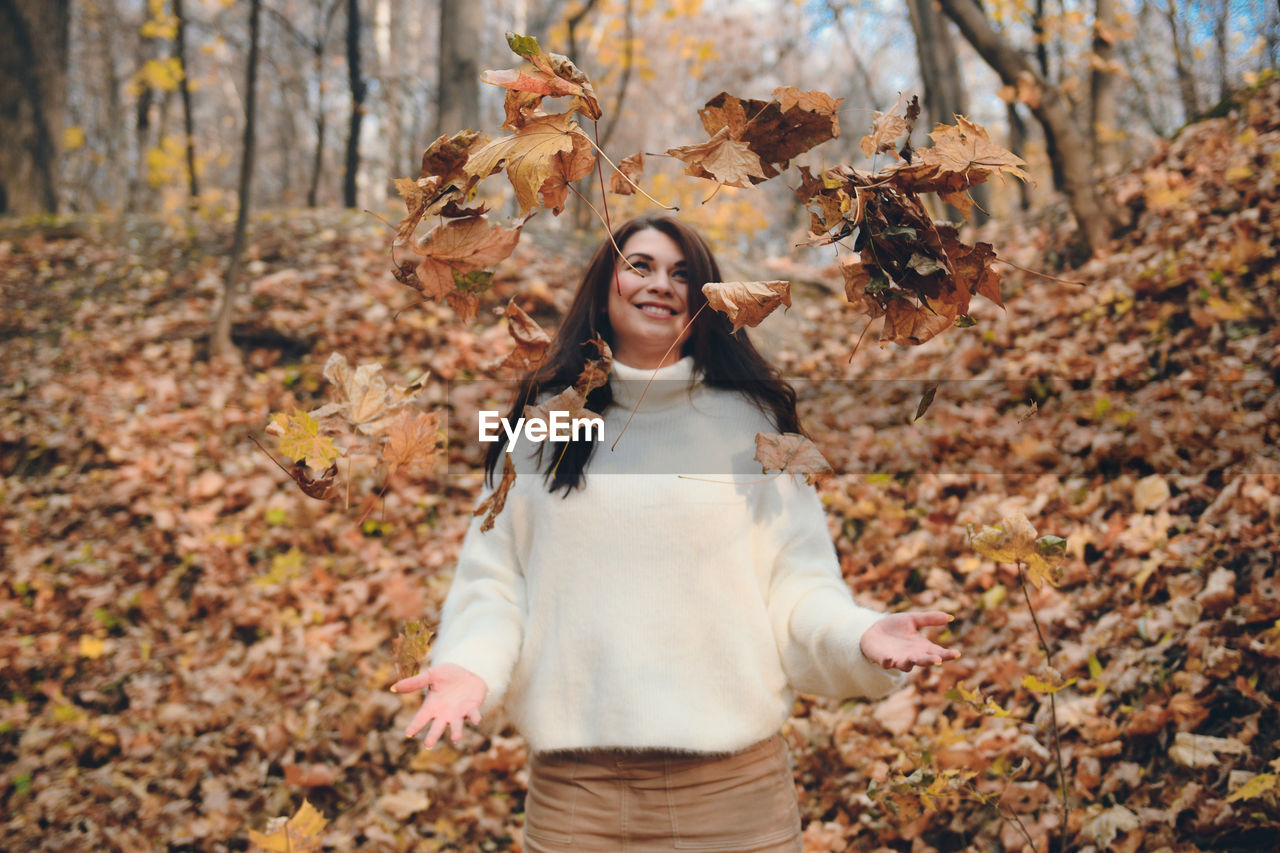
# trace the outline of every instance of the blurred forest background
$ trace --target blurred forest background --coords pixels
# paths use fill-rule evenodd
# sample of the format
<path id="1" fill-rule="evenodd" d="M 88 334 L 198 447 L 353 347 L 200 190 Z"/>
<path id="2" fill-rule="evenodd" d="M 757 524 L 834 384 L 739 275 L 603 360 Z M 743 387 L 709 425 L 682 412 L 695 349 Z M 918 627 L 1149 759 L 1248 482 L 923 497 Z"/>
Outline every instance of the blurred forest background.
<path id="1" fill-rule="evenodd" d="M 1005 258 L 1002 308 L 988 303 L 923 347 L 879 346 L 851 316 L 835 247 L 802 248 L 811 220 L 793 194 L 797 172 L 746 190 L 688 177 L 673 157 L 649 156 L 640 185 L 707 233 L 733 279 L 791 279 L 795 305 L 753 333 L 799 389 L 804 423 L 837 472 L 821 489 L 844 572 L 861 601 L 886 609 L 942 608 L 958 616 L 943 639 L 965 654 L 880 703 L 800 699 L 788 728 L 809 851 L 1273 850 L 1280 831 L 1280 364 L 1277 176 L 1280 172 L 1280 4 L 1239 0 L 674 0 L 0 0 L 0 560 L 0 663 L 0 847 L 15 850 L 520 850 L 526 747 L 501 719 L 429 753 L 401 735 L 417 703 L 387 692 L 405 623 L 436 620 L 480 485 L 478 448 L 455 431 L 435 470 L 387 490 L 386 468 L 348 440 L 339 493 L 317 502 L 270 462 L 269 416 L 343 398 L 323 367 L 337 353 L 441 411 L 505 406 L 511 375 L 493 367 L 512 347 L 502 307 L 512 298 L 552 330 L 603 227 L 575 195 L 562 215 L 537 214 L 470 322 L 400 286 L 392 275 L 391 238 L 405 207 L 392 181 L 417 176 L 425 146 L 467 126 L 498 136 L 504 92 L 479 82 L 482 71 L 517 66 L 503 32 L 529 33 L 585 70 L 602 102 L 599 141 L 612 160 L 701 140 L 698 109 L 721 90 L 756 99 L 787 85 L 840 97 L 841 136 L 797 158 L 817 171 L 841 163 L 874 170 L 858 141 L 901 94 L 920 96 L 917 148 L 936 124 L 966 114 L 1026 162 L 1035 184 L 997 180 L 975 189 L 974 222 L 933 198 L 929 210 Z M 1020 517 L 1066 541 L 1059 585 L 1026 586 L 1019 566 L 976 551 L 965 530 Z M 499 175 L 481 187 L 494 219 L 519 212 L 511 187 Z M 635 195 L 608 199 L 613 221 L 653 206 Z M 578 188 L 599 207 L 594 176 Z"/>

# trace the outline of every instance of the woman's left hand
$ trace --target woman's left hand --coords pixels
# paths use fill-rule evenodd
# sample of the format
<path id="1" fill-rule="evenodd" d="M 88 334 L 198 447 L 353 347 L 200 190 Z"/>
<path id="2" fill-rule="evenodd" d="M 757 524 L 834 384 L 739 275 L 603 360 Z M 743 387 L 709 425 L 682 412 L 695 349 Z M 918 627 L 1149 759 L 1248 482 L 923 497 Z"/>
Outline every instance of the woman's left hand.
<path id="1" fill-rule="evenodd" d="M 881 618 L 863 633 L 860 642 L 861 651 L 867 659 L 886 669 L 899 669 L 908 673 L 916 666 L 928 666 L 959 658 L 960 652 L 937 645 L 918 632 L 920 628 L 945 625 L 951 621 L 951 616 L 941 611 L 891 613 Z"/>

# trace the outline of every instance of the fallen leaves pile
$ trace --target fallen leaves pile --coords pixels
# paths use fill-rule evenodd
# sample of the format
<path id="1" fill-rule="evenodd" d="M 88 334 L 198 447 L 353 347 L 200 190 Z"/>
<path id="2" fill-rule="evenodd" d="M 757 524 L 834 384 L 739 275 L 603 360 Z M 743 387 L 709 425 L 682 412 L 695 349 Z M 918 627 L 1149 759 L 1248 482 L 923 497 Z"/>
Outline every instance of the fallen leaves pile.
<path id="1" fill-rule="evenodd" d="M 1068 835 L 1074 849 L 1259 849 L 1280 827 L 1280 466 L 1276 172 L 1280 137 L 1280 83 L 1242 97 L 1235 114 L 1189 127 L 1147 164 L 1109 187 L 1125 217 L 1115 251 L 1070 274 L 1087 287 L 1006 270 L 1002 301 L 971 306 L 975 324 L 914 348 L 862 346 L 850 362 L 858 327 L 838 262 L 755 331 L 799 388 L 805 424 L 834 470 L 822 487 L 843 567 L 861 600 L 888 608 L 940 608 L 956 615 L 944 640 L 964 654 L 876 704 L 801 700 L 788 727 L 810 851 L 1048 848 L 1061 823 L 1048 724 L 1050 695 L 1055 700 L 1070 801 Z M 344 488 L 327 503 L 308 497 L 255 446 L 271 413 L 367 403 L 323 377 L 334 353 L 352 370 L 377 359 L 389 395 L 427 376 L 414 405 L 460 410 L 503 384 L 473 383 L 511 350 L 501 310 L 512 296 L 548 328 L 582 257 L 530 223 L 513 259 L 500 266 L 470 327 L 443 303 L 421 301 L 386 274 L 386 233 L 360 217 L 288 214 L 257 221 L 250 251 L 250 291 L 234 333 L 247 354 L 243 373 L 211 366 L 203 342 L 220 289 L 222 235 L 178 236 L 148 222 L 91 223 L 56 239 L 21 233 L 0 241 L 6 359 L 0 366 L 0 458 L 4 696 L 0 698 L 0 845 L 7 849 L 240 849 L 273 837 L 329 849 L 519 849 L 526 747 L 499 721 L 428 753 L 401 734 L 417 703 L 386 691 L 396 672 L 396 638 L 407 621 L 437 620 L 453 560 L 479 491 L 478 448 L 452 441 L 428 474 L 405 465 L 397 488 L 376 500 L 387 463 L 347 453 Z M 1026 590 L 1053 654 L 1045 661 L 1015 567 L 979 556 L 966 532 L 1021 515 L 1041 534 L 1066 539 L 1061 578 Z M 1038 270 L 1060 235 L 1030 226 L 1000 234 L 1001 256 Z"/>

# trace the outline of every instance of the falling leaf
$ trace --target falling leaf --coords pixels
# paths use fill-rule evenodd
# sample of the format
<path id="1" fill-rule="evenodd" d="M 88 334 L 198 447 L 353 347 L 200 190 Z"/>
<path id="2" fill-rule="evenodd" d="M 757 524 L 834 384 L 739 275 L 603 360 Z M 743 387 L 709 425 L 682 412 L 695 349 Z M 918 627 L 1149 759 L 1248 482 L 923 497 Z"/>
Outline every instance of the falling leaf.
<path id="1" fill-rule="evenodd" d="M 737 333 L 744 326 L 755 327 L 780 306 L 791 307 L 790 281 L 771 280 L 747 282 L 711 282 L 704 284 L 702 290 L 711 308 L 726 315 L 733 324 L 733 333 Z"/>
<path id="2" fill-rule="evenodd" d="M 481 526 L 481 532 L 487 532 L 493 528 L 496 518 L 504 509 L 508 493 L 516 478 L 516 474 L 511 453 L 505 453 L 501 481 L 493 493 L 474 510 L 473 515 L 478 516 L 482 515 L 486 516 Z"/>
<path id="3" fill-rule="evenodd" d="M 764 472 L 777 471 L 792 474 L 801 474 L 811 486 L 822 474 L 832 473 L 832 468 L 815 445 L 805 436 L 792 433 L 757 433 L 756 438 L 756 451 L 754 459 L 761 463 Z"/>
<path id="4" fill-rule="evenodd" d="M 467 174 L 480 179 L 504 167 L 514 188 L 522 214 L 536 207 L 540 190 L 550 181 L 553 187 L 584 176 L 584 162 L 594 163 L 594 154 L 590 142 L 569 113 L 534 117 L 513 135 L 496 139 L 472 155 L 465 166 Z M 568 152 L 568 158 L 556 156 Z"/>
<path id="5" fill-rule="evenodd" d="M 521 371 L 530 371 L 542 364 L 552 341 L 550 336 L 524 311 L 518 306 L 513 298 L 509 303 L 505 312 L 508 333 L 515 342 L 516 348 L 490 369 L 505 368 Z"/>
<path id="6" fill-rule="evenodd" d="M 642 151 L 622 159 L 610 177 L 609 192 L 619 195 L 632 195 L 636 190 L 636 185 L 644 169 L 644 155 Z"/>
<path id="7" fill-rule="evenodd" d="M 918 421 L 927 411 L 933 403 L 939 383 L 935 382 L 929 385 L 918 404 L 916 412 L 913 420 Z"/>
<path id="8" fill-rule="evenodd" d="M 574 386 L 585 397 L 597 388 L 602 387 L 608 380 L 611 370 L 613 358 L 611 348 L 598 333 L 582 345 L 593 348 L 597 354 L 595 358 L 588 358 Z"/>
<path id="9" fill-rule="evenodd" d="M 318 478 L 312 478 L 308 467 L 302 463 L 295 463 L 289 473 L 304 494 L 315 499 L 325 501 L 332 500 L 337 494 L 336 478 L 338 469 L 336 463 L 331 465 Z"/>
<path id="10" fill-rule="evenodd" d="M 878 153 L 893 152 L 898 138 L 910 131 L 910 125 L 905 118 L 898 115 L 904 105 L 904 95 L 900 93 L 893 107 L 885 113 L 873 112 L 872 132 L 860 140 L 859 146 L 865 156 L 871 157 Z M 916 100 L 914 95 L 912 101 Z"/>
<path id="11" fill-rule="evenodd" d="M 446 299 L 452 293 L 460 292 L 474 296 L 477 289 L 475 283 L 467 279 L 468 275 L 479 272 L 510 256 L 518 242 L 524 220 L 518 220 L 514 228 L 506 228 L 483 217 L 470 217 L 445 222 L 424 236 L 414 247 L 414 251 L 423 256 L 415 271 L 419 288 L 424 296 L 431 299 Z"/>
<path id="12" fill-rule="evenodd" d="M 572 136 L 573 144 L 571 150 L 560 152 L 554 155 L 552 173 L 539 188 L 539 198 L 543 208 L 551 211 L 553 215 L 559 215 L 563 210 L 568 196 L 570 184 L 590 174 L 595 165 L 595 154 L 585 135 L 576 134 Z"/>
<path id="13" fill-rule="evenodd" d="M 467 176 L 464 167 L 471 153 L 484 147 L 490 140 L 488 136 L 473 130 L 464 130 L 452 135 L 441 135 L 424 151 L 421 164 L 421 178 L 437 177 L 442 185 L 453 184 L 464 180 Z"/>
<path id="14" fill-rule="evenodd" d="M 310 414 L 316 420 L 340 414 L 365 435 L 382 435 L 398 411 L 409 405 L 418 392 L 419 386 L 390 387 L 382 376 L 382 365 L 375 362 L 363 363 L 353 370 L 345 356 L 339 352 L 332 352 L 325 365 L 323 375 L 334 385 L 339 399 L 313 410 Z"/>
<path id="15" fill-rule="evenodd" d="M 440 451 L 439 417 L 438 413 L 416 413 L 403 409 L 389 427 L 382 457 L 388 468 L 388 477 L 394 476 L 399 471 L 404 470 L 424 474 L 432 468 Z"/>
<path id="16" fill-rule="evenodd" d="M 510 49 L 533 65 L 534 71 L 486 71 L 481 79 L 495 85 L 539 96 L 570 96 L 574 98 L 573 109 L 594 120 L 601 118 L 602 112 L 592 86 L 584 73 L 566 56 L 544 52 L 535 37 L 507 32 L 506 37 Z"/>
<path id="17" fill-rule="evenodd" d="M 686 163 L 685 173 L 692 176 L 709 179 L 728 186 L 744 188 L 769 178 L 759 156 L 752 151 L 747 143 L 731 138 L 728 128 L 721 128 L 706 142 L 666 149 L 666 153 Z"/>
<path id="18" fill-rule="evenodd" d="M 297 813 L 286 821 L 278 818 L 274 822 L 280 824 L 270 828 L 266 834 L 249 830 L 249 842 L 261 849 L 278 853 L 307 853 L 321 849 L 322 839 L 320 835 L 328 821 L 305 799 Z"/>
<path id="19" fill-rule="evenodd" d="M 391 643 L 397 681 L 419 673 L 429 652 L 433 634 L 426 619 L 420 619 L 405 622 L 400 632 Z"/>
<path id="20" fill-rule="evenodd" d="M 320 470 L 327 469 L 340 454 L 331 438 L 320 434 L 318 422 L 306 413 L 296 409 L 291 417 L 278 412 L 274 417 L 274 421 L 280 432 L 280 452 L 292 460 L 304 462 L 313 469 Z"/>

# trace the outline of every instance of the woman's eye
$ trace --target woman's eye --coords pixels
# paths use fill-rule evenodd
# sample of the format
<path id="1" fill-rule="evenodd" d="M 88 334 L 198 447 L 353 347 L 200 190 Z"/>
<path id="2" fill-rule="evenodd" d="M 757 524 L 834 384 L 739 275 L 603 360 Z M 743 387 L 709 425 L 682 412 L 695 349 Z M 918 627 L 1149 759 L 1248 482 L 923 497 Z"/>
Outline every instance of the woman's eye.
<path id="1" fill-rule="evenodd" d="M 688 278 L 687 272 L 683 270 L 676 270 L 672 272 L 670 277 L 675 280 L 678 280 L 683 282 L 687 282 Z"/>

